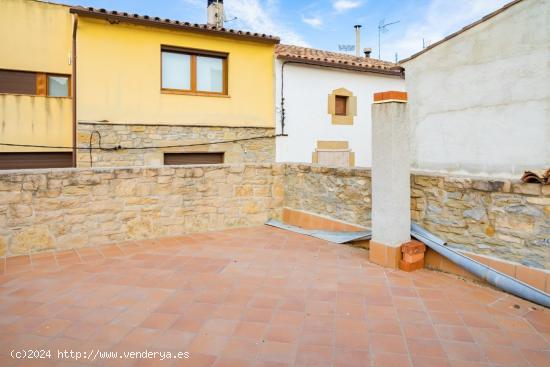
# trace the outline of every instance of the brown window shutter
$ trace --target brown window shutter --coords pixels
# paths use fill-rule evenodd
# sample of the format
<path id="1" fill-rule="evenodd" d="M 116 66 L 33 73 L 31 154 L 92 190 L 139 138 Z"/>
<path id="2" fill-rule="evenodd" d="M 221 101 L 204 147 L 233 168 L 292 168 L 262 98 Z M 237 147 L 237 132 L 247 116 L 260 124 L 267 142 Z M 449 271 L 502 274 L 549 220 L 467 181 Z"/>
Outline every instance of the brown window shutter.
<path id="1" fill-rule="evenodd" d="M 224 162 L 224 152 L 218 152 L 214 153 L 164 153 L 164 165 L 184 165 L 207 164 L 220 164 Z"/>
<path id="2" fill-rule="evenodd" d="M 72 167 L 72 152 L 25 152 L 23 153 L 0 153 L 0 169 L 28 169 L 51 168 L 59 168 Z"/>
<path id="3" fill-rule="evenodd" d="M 37 82 L 36 73 L 32 72 L 17 71 L 7 70 L 0 70 L 0 93 L 17 94 L 27 94 L 32 95 L 36 94 L 37 86 Z"/>

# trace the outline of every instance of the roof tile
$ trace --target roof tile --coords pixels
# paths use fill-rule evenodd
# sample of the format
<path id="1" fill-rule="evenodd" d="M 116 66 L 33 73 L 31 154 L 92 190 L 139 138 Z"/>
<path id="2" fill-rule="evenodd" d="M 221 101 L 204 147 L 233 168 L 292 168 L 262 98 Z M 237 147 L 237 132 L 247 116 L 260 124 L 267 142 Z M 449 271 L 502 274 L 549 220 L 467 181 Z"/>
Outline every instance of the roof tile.
<path id="1" fill-rule="evenodd" d="M 365 71 L 382 72 L 387 74 L 402 75 L 404 69 L 393 63 L 376 59 L 328 51 L 291 45 L 279 44 L 276 48 L 275 52 L 278 58 L 287 60 L 291 60 L 303 62 L 310 64 L 325 66 L 332 66 L 338 68 L 342 68 L 359 71 Z"/>

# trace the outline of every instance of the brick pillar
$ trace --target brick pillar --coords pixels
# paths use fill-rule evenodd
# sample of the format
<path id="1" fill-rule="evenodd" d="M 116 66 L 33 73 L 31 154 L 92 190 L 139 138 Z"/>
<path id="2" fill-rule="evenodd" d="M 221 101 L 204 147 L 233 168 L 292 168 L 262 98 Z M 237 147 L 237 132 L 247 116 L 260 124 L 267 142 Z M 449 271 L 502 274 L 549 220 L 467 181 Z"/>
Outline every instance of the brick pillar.
<path id="1" fill-rule="evenodd" d="M 386 267 L 398 268 L 401 257 L 401 245 L 410 241 L 410 158 L 407 96 L 405 92 L 392 92 L 375 93 L 372 109 L 372 239 L 370 243 L 370 261 Z"/>

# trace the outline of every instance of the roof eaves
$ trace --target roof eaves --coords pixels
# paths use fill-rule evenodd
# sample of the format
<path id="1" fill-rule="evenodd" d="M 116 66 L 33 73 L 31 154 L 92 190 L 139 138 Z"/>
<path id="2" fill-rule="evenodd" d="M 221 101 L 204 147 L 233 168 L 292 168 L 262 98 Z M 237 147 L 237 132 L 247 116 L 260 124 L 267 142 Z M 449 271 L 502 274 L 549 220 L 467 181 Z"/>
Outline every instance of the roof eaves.
<path id="1" fill-rule="evenodd" d="M 387 67 L 383 67 L 380 65 L 365 66 L 341 60 L 335 61 L 326 59 L 301 57 L 293 55 L 278 54 L 277 58 L 282 60 L 289 61 L 300 64 L 328 67 L 353 71 L 374 73 L 404 77 L 404 70 L 401 66 Z"/>
<path id="2" fill-rule="evenodd" d="M 71 7 L 70 12 L 77 15 L 109 20 L 139 24 L 146 26 L 168 28 L 176 30 L 180 30 L 198 33 L 205 33 L 214 34 L 223 37 L 227 37 L 239 39 L 245 39 L 256 42 L 275 44 L 281 43 L 278 37 L 265 34 L 256 33 L 225 28 L 220 28 L 214 27 L 204 24 L 200 24 L 168 19 L 162 19 L 158 17 L 151 17 L 147 15 L 131 14 L 126 12 L 112 11 L 102 9 L 79 7 Z"/>
<path id="3" fill-rule="evenodd" d="M 429 46 L 405 59 L 399 61 L 398 64 L 402 64 L 407 62 L 421 55 L 443 43 L 449 40 L 482 23 L 492 18 L 524 0 L 515 0 L 506 4 L 502 7 L 478 20 L 447 36 L 441 40 L 432 44 Z"/>

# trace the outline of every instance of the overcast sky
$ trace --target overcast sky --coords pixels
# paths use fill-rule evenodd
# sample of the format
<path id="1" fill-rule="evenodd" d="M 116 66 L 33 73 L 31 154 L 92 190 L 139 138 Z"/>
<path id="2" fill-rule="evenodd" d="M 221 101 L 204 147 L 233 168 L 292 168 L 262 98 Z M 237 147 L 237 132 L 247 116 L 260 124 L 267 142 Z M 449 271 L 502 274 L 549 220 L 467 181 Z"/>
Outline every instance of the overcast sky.
<path id="1" fill-rule="evenodd" d="M 355 38 L 353 25 L 362 24 L 362 47 L 372 47 L 374 56 L 378 57 L 378 27 L 381 21 L 388 23 L 399 21 L 399 23 L 389 26 L 387 32 L 382 34 L 381 51 L 382 59 L 394 61 L 396 54 L 402 59 L 422 49 L 423 39 L 427 42 L 434 42 L 506 4 L 509 0 L 303 0 L 224 0 L 227 19 L 238 18 L 227 23 L 227 27 L 263 32 L 279 36 L 286 43 L 337 51 L 340 44 L 354 44 Z M 173 19 L 204 23 L 206 19 L 206 0 L 60 0 L 64 3 L 99 7 Z"/>

